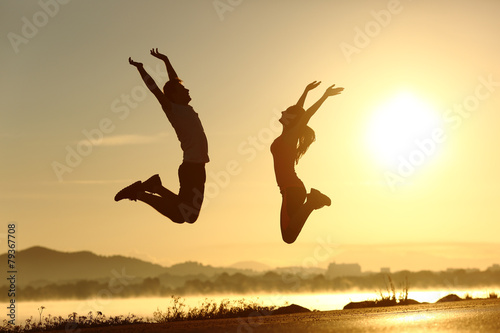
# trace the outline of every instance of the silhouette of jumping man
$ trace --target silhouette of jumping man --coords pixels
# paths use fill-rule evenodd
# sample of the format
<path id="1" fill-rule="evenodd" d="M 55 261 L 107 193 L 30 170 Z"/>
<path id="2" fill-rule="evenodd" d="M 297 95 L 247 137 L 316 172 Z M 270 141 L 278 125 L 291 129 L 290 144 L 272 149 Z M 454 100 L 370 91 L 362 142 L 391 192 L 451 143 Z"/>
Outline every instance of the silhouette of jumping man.
<path id="1" fill-rule="evenodd" d="M 282 196 L 282 202 L 280 220 L 281 231 L 283 240 L 289 244 L 293 243 L 297 238 L 311 212 L 316 209 L 331 205 L 330 198 L 313 188 L 308 195 L 303 183 L 296 174 L 294 166 L 305 153 L 310 145 L 315 139 L 315 132 L 306 124 L 327 98 L 341 93 L 344 88 L 334 88 L 335 84 L 329 87 L 321 98 L 306 111 L 303 107 L 308 92 L 318 86 L 321 82 L 314 81 L 307 86 L 296 105 L 290 107 L 282 112 L 282 116 L 279 121 L 283 126 L 282 134 L 275 139 L 271 146 L 271 151 L 273 156 L 276 179 Z"/>
<path id="2" fill-rule="evenodd" d="M 205 164 L 209 162 L 207 138 L 198 115 L 189 104 L 191 98 L 188 90 L 183 85 L 172 66 L 167 56 L 159 53 L 157 49 L 151 49 L 150 54 L 165 62 L 169 79 L 165 84 L 162 92 L 158 87 L 153 79 L 145 70 L 142 63 L 136 62 L 129 58 L 129 63 L 137 68 L 145 84 L 158 100 L 162 108 L 176 133 L 183 151 L 183 161 L 178 170 L 180 189 L 177 195 L 164 187 L 158 174 L 154 175 L 144 182 L 138 181 L 124 188 L 115 195 L 115 202 L 124 199 L 141 201 L 149 205 L 176 223 L 194 223 L 198 218 L 203 200 L 206 177 Z"/>

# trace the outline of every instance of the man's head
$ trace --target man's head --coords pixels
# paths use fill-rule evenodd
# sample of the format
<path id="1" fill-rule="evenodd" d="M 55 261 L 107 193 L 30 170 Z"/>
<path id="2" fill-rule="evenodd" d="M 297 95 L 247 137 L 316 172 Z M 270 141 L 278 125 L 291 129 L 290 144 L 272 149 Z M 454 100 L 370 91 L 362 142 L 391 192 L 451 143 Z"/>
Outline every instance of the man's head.
<path id="1" fill-rule="evenodd" d="M 176 104 L 188 105 L 191 99 L 189 94 L 189 90 L 184 87 L 180 79 L 176 78 L 177 79 L 167 81 L 164 86 L 163 91 L 165 96 L 172 102 Z"/>

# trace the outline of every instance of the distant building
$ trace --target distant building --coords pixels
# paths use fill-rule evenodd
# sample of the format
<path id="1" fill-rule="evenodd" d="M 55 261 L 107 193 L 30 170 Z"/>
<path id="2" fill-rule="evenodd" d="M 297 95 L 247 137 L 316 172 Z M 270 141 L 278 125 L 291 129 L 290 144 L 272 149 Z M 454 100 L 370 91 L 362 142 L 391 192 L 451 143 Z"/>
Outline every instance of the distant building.
<path id="1" fill-rule="evenodd" d="M 388 267 L 384 267 L 380 268 L 380 273 L 387 273 L 387 274 L 391 272 L 390 268 Z"/>
<path id="2" fill-rule="evenodd" d="M 494 264 L 486 269 L 488 270 L 486 271 L 490 271 L 495 272 L 500 271 L 500 265 L 498 264 Z"/>
<path id="3" fill-rule="evenodd" d="M 328 267 L 326 274 L 327 277 L 332 278 L 344 276 L 357 276 L 361 275 L 361 266 L 358 264 L 341 264 L 331 263 Z"/>

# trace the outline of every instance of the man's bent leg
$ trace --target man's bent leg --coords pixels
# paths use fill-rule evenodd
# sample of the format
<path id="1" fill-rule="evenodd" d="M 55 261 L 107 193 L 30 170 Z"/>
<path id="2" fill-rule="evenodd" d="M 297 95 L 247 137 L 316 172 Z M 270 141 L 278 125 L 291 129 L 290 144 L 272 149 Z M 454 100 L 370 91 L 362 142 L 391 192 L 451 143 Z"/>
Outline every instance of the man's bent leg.
<path id="1" fill-rule="evenodd" d="M 173 222 L 181 224 L 187 221 L 184 218 L 179 209 L 179 201 L 177 197 L 168 199 L 155 195 L 143 192 L 137 195 L 137 199 L 149 205 L 158 211 L 158 212 L 172 220 Z"/>
<path id="2" fill-rule="evenodd" d="M 194 223 L 198 218 L 204 198 L 204 190 L 206 178 L 205 165 L 204 163 L 195 163 L 183 162 L 179 168 L 179 179 L 180 183 L 179 198 L 180 202 L 179 209 L 185 221 L 189 223 Z"/>

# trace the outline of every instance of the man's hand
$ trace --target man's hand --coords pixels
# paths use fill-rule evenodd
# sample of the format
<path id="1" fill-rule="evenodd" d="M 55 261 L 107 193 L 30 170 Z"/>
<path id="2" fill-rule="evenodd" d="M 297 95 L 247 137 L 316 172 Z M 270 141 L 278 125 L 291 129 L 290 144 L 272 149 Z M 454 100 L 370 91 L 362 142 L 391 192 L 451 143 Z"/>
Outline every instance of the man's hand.
<path id="1" fill-rule="evenodd" d="M 154 48 L 150 50 L 151 55 L 161 60 L 163 60 L 166 66 L 167 72 L 169 79 L 169 80 L 173 80 L 177 79 L 178 80 L 179 78 L 177 74 L 171 64 L 167 56 L 159 52 L 158 53 L 158 48 L 154 49 Z"/>
<path id="2" fill-rule="evenodd" d="M 138 62 L 133 61 L 130 56 L 129 59 L 129 63 L 134 66 L 138 68 L 141 67 L 143 67 L 143 64 Z"/>
<path id="3" fill-rule="evenodd" d="M 151 55 L 152 55 L 157 58 L 166 61 L 164 60 L 168 60 L 168 57 L 165 55 L 159 52 L 158 53 L 158 48 L 154 49 L 154 48 L 150 50 Z"/>
<path id="4" fill-rule="evenodd" d="M 334 88 L 335 86 L 335 84 L 327 88 L 327 89 L 324 94 L 325 97 L 328 97 L 337 95 L 341 93 L 344 89 L 345 88 Z"/>

